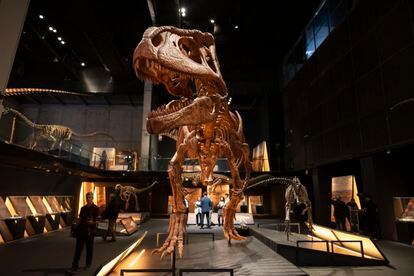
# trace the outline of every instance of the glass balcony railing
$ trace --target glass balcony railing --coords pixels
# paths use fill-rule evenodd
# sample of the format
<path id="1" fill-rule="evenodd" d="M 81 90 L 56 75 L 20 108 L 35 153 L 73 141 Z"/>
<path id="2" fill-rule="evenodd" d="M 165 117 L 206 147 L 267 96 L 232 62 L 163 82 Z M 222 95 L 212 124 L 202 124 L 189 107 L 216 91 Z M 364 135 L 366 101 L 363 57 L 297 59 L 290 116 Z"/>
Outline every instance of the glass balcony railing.
<path id="1" fill-rule="evenodd" d="M 13 120 L 13 117 L 3 117 L 0 121 L 0 141 L 5 143 L 17 145 L 22 147 L 54 156 L 63 159 L 87 166 L 98 168 L 105 170 L 128 171 L 167 171 L 172 156 L 162 156 L 158 154 L 150 157 L 139 156 L 135 151 L 125 151 L 112 147 L 96 147 L 96 145 L 116 145 L 123 142 L 102 138 L 102 140 L 91 139 L 90 137 L 78 138 L 74 136 L 69 140 L 56 141 L 19 119 Z M 185 158 L 182 168 L 184 172 L 197 172 L 201 170 L 200 165 L 197 159 Z M 231 172 L 226 158 L 218 158 L 214 168 L 214 172 Z M 262 170 L 263 163 L 269 164 L 269 160 L 260 159 L 262 160 L 252 160 L 253 167 L 253 171 Z M 101 151 L 106 148 L 107 156 L 105 166 L 101 166 Z M 274 160 L 275 168 L 280 167 L 280 159 Z M 130 163 L 125 159 L 126 156 L 131 158 Z M 241 171 L 245 170 L 242 165 Z"/>

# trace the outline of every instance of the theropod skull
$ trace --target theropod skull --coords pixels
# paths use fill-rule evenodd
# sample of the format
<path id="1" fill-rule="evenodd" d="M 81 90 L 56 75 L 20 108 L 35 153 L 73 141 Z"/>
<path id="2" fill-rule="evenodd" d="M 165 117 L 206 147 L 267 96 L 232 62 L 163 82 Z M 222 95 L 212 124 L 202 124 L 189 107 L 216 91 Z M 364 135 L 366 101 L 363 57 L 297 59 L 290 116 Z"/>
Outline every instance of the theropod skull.
<path id="1" fill-rule="evenodd" d="M 227 95 L 227 89 L 219 68 L 218 60 L 216 55 L 214 37 L 209 33 L 203 33 L 197 30 L 186 30 L 168 26 L 161 27 L 151 27 L 146 30 L 141 41 L 135 49 L 133 60 L 133 65 L 137 76 L 142 79 L 164 84 L 169 93 L 180 98 L 180 100 L 175 100 L 166 105 L 159 108 L 148 115 L 147 129 L 150 133 L 157 134 L 184 125 L 194 125 L 208 122 L 215 119 L 220 103 Z M 192 80 L 196 91 L 192 91 Z"/>

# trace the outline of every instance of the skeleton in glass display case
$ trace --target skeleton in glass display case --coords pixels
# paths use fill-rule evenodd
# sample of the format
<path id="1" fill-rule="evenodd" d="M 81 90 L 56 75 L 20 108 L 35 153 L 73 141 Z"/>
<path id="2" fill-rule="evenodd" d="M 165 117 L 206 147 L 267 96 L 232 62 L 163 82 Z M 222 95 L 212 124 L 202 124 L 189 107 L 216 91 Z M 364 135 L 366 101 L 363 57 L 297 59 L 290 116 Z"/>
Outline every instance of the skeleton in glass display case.
<path id="1" fill-rule="evenodd" d="M 123 186 L 120 184 L 115 185 L 115 189 L 118 193 L 120 197 L 125 203 L 124 208 L 122 208 L 126 211 L 129 207 L 131 194 L 134 198 L 135 202 L 135 211 L 139 211 L 140 210 L 139 205 L 137 194 L 144 192 L 150 189 L 158 183 L 159 182 L 155 181 L 149 186 L 141 189 L 136 188 L 132 186 Z"/>

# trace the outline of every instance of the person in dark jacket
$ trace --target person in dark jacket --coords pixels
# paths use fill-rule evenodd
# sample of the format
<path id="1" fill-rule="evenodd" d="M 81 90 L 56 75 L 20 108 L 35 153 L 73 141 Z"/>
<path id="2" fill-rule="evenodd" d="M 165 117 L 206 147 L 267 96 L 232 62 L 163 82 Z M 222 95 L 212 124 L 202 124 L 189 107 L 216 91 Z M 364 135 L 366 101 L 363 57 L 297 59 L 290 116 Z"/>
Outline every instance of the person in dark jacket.
<path id="1" fill-rule="evenodd" d="M 203 197 L 201 200 L 201 210 L 202 212 L 201 227 L 199 228 L 203 229 L 204 227 L 204 217 L 206 217 L 207 223 L 207 228 L 211 228 L 210 223 L 210 212 L 212 209 L 212 202 L 210 198 L 208 197 L 206 192 L 203 193 Z"/>
<path id="2" fill-rule="evenodd" d="M 108 219 L 108 227 L 107 231 L 102 237 L 105 241 L 107 238 L 110 234 L 112 238 L 111 241 L 116 241 L 116 236 L 115 238 L 116 231 L 115 226 L 116 228 L 116 223 L 119 213 L 121 206 L 116 194 L 112 193 L 111 195 L 110 193 L 110 200 L 105 209 L 103 217 L 104 219 Z"/>
<path id="3" fill-rule="evenodd" d="M 86 245 L 86 268 L 89 268 L 91 266 L 93 254 L 93 245 L 94 239 L 96 232 L 99 219 L 99 208 L 93 202 L 93 193 L 89 191 L 86 195 L 87 204 L 82 207 L 80 211 L 79 216 L 77 223 L 76 230 L 76 247 L 74 257 L 72 264 L 72 269 L 69 271 L 73 273 L 77 271 L 79 264 L 80 257 L 84 246 Z"/>
<path id="4" fill-rule="evenodd" d="M 346 218 L 348 213 L 348 209 L 346 205 L 340 198 L 341 197 L 336 197 L 331 202 L 334 208 L 334 214 L 336 226 L 337 229 L 340 230 L 346 231 Z"/>

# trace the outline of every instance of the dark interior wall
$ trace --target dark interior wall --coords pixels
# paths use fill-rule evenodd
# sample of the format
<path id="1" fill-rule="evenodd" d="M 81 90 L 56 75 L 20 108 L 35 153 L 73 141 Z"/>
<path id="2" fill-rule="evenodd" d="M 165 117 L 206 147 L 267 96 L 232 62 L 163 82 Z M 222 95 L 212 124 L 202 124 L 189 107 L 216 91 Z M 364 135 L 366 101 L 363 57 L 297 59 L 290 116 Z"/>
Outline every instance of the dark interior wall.
<path id="1" fill-rule="evenodd" d="M 80 142 L 84 148 L 91 149 L 94 147 L 115 147 L 116 149 L 140 151 L 142 122 L 142 106 L 133 106 L 115 105 L 109 106 L 95 105 L 23 105 L 20 109 L 29 119 L 37 123 L 44 124 L 58 124 L 67 126 L 71 128 L 75 131 L 82 134 L 98 131 L 107 133 L 113 137 L 113 140 L 101 135 L 89 137 L 78 137 L 74 136 L 72 139 Z M 16 143 L 24 141 L 33 131 L 32 128 L 24 124 L 20 118 L 17 118 L 15 139 Z M 2 135 L 7 137 L 10 129 L 12 115 L 8 114 L 2 117 L 1 122 Z"/>
<path id="2" fill-rule="evenodd" d="M 397 240 L 397 232 L 395 222 L 395 218 L 393 206 L 393 197 L 399 197 L 414 196 L 414 185 L 412 184 L 414 165 L 411 160 L 414 151 L 413 146 L 391 151 L 390 154 L 384 153 L 378 153 L 361 163 L 361 169 L 364 171 L 366 184 L 363 191 L 367 194 L 371 195 L 373 199 L 378 205 L 380 232 L 382 238 Z"/>
<path id="3" fill-rule="evenodd" d="M 358 3 L 347 15 L 343 23 L 332 32 L 284 89 L 286 143 L 287 147 L 286 156 L 287 168 L 296 170 L 339 160 L 347 159 L 399 145 L 410 143 L 414 140 L 414 132 L 411 126 L 414 122 L 414 86 L 412 68 L 414 53 L 414 2 L 406 0 L 385 1 L 365 0 Z"/>
<path id="4" fill-rule="evenodd" d="M 81 181 L 80 177 L 66 174 L 64 175 L 52 172 L 48 173 L 40 171 L 31 170 L 0 166 L 0 173 L 1 177 L 0 186 L 0 194 L 4 199 L 8 196 L 31 196 L 29 195 L 41 196 L 50 195 L 73 196 L 74 203 L 78 202 L 79 192 Z M 72 206 L 75 208 L 78 206 Z"/>

